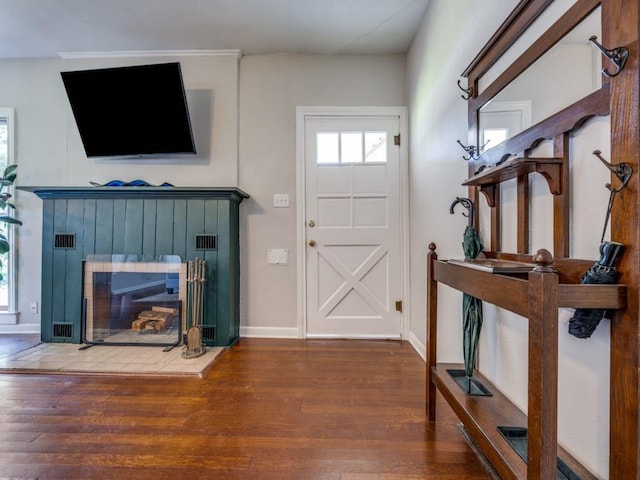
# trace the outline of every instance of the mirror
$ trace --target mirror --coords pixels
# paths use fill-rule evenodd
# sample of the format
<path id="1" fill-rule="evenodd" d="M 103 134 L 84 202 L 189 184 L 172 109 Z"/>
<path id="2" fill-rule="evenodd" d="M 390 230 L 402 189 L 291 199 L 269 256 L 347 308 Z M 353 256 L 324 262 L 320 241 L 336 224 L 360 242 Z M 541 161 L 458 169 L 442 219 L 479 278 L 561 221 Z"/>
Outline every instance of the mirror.
<path id="1" fill-rule="evenodd" d="M 520 0 L 516 7 L 485 45 L 463 73 L 470 91 L 468 102 L 469 148 L 490 140 L 491 146 L 469 155 L 468 162 L 469 177 L 462 183 L 470 188 L 469 197 L 477 201 L 481 192 L 490 208 L 491 240 L 490 252 L 503 252 L 501 241 L 501 189 L 505 182 L 512 182 L 517 216 L 515 255 L 529 255 L 532 238 L 530 215 L 541 202 L 534 202 L 538 195 L 536 186 L 541 184 L 554 198 L 545 209 L 552 208 L 553 253 L 556 258 L 568 258 L 570 242 L 570 207 L 571 177 L 572 140 L 583 129 L 588 119 L 607 116 L 610 112 L 610 83 L 601 72 L 602 54 L 588 39 L 601 33 L 601 18 L 609 16 L 599 0 L 578 0 L 548 16 L 547 6 L 558 5 L 549 0 Z M 576 57 L 584 59 L 579 67 L 570 61 Z"/>
<path id="2" fill-rule="evenodd" d="M 602 88 L 602 55 L 588 40 L 593 34 L 601 38 L 601 8 L 598 7 L 550 49 L 479 109 L 478 142 L 486 150 L 490 149 L 592 93 Z M 548 75 L 549 70 L 555 72 L 552 76 Z"/>

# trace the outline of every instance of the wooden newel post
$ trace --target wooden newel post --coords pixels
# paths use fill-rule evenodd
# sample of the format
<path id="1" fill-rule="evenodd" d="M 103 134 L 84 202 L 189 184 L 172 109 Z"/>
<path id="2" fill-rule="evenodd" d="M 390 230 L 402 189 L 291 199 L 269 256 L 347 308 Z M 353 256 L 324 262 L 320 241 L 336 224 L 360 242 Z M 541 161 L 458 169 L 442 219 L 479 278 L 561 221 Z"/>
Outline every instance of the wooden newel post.
<path id="1" fill-rule="evenodd" d="M 558 276 L 552 267 L 553 257 L 549 251 L 543 249 L 537 251 L 533 257 L 536 267 L 529 274 L 528 284 L 529 306 L 529 367 L 528 390 L 528 446 L 527 479 L 544 479 L 557 478 L 557 419 L 558 337 Z"/>
<path id="2" fill-rule="evenodd" d="M 437 356 L 436 346 L 437 344 L 437 283 L 434 278 L 434 265 L 438 258 L 435 251 L 436 247 L 435 243 L 430 243 L 428 247 L 429 251 L 427 255 L 427 280 L 426 284 L 427 312 L 426 347 L 426 413 L 429 421 L 436 421 L 436 388 L 431 378 L 431 368 L 436 366 Z"/>

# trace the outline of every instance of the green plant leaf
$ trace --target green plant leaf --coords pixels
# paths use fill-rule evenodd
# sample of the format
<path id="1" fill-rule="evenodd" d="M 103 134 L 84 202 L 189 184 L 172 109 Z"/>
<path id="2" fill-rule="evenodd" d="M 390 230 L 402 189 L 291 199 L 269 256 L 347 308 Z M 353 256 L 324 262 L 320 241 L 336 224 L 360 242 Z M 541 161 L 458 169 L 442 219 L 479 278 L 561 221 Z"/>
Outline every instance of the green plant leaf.
<path id="1" fill-rule="evenodd" d="M 4 211 L 8 208 L 15 209 L 15 205 L 7 201 L 13 196 L 8 192 L 4 189 L 14 184 L 17 177 L 17 165 L 13 164 L 6 167 L 0 180 L 0 210 Z M 11 246 L 7 238 L 4 234 L 0 233 L 0 255 L 3 255 L 9 252 Z M 0 215 L 0 223 L 18 225 L 22 225 L 21 221 L 8 215 Z M 4 276 L 0 271 L 0 282 L 4 281 Z M 2 266 L 2 262 L 0 259 L 0 269 Z"/>
<path id="2" fill-rule="evenodd" d="M 17 166 L 17 164 L 11 164 L 6 167 L 3 173 L 3 177 L 6 177 L 12 174 L 16 174 Z"/>
<path id="3" fill-rule="evenodd" d="M 0 255 L 8 253 L 10 249 L 10 247 L 9 243 L 6 238 L 0 238 Z"/>
<path id="4" fill-rule="evenodd" d="M 22 225 L 22 223 L 20 220 L 16 219 L 13 217 L 5 215 L 1 216 L 0 217 L 0 222 L 2 222 L 8 224 Z"/>

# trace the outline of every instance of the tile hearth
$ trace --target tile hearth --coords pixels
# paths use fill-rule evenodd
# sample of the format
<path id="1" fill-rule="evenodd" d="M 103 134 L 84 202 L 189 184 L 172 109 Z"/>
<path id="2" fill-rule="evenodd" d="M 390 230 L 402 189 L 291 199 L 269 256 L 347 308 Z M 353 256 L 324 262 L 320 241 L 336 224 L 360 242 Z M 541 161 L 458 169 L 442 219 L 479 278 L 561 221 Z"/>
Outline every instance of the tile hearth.
<path id="1" fill-rule="evenodd" d="M 184 359 L 181 355 L 183 346 L 178 346 L 165 353 L 162 347 L 138 346 L 109 346 L 97 345 L 81 351 L 82 344 L 40 343 L 34 346 L 18 352 L 0 356 L 0 373 L 13 372 L 28 373 L 32 372 L 45 373 L 56 373 L 111 374 L 128 375 L 147 374 L 171 376 L 188 376 L 203 377 L 216 359 L 224 349 L 223 347 L 209 347 L 204 355 L 191 359 Z"/>

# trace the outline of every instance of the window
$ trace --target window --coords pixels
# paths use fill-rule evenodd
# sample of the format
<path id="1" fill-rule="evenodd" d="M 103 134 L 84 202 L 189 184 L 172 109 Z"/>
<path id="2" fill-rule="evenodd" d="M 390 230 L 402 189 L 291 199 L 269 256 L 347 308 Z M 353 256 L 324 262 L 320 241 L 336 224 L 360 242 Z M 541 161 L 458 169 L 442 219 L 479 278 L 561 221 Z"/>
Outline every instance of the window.
<path id="1" fill-rule="evenodd" d="M 482 130 L 482 134 L 483 138 L 481 144 L 487 148 L 491 148 L 501 143 L 506 140 L 509 136 L 509 132 L 507 128 L 487 128 Z"/>
<path id="2" fill-rule="evenodd" d="M 1 271 L 3 279 L 0 283 L 0 312 L 10 313 L 14 313 L 16 309 L 16 277 L 15 273 L 16 265 L 13 228 L 11 225 L 0 223 L 0 231 L 6 235 L 12 247 L 9 253 L 0 256 L 2 263 Z M 12 108 L 0 108 L 0 173 L 8 165 L 16 162 L 13 157 L 14 149 L 14 133 L 13 128 L 14 113 Z M 12 214 L 12 211 L 0 213 L 5 213 Z M 0 323 L 7 323 L 1 319 Z"/>
<path id="3" fill-rule="evenodd" d="M 386 163 L 387 159 L 387 137 L 386 132 L 380 131 L 343 131 L 341 132 L 322 132 L 317 134 L 317 160 L 318 164 L 337 163 Z"/>

